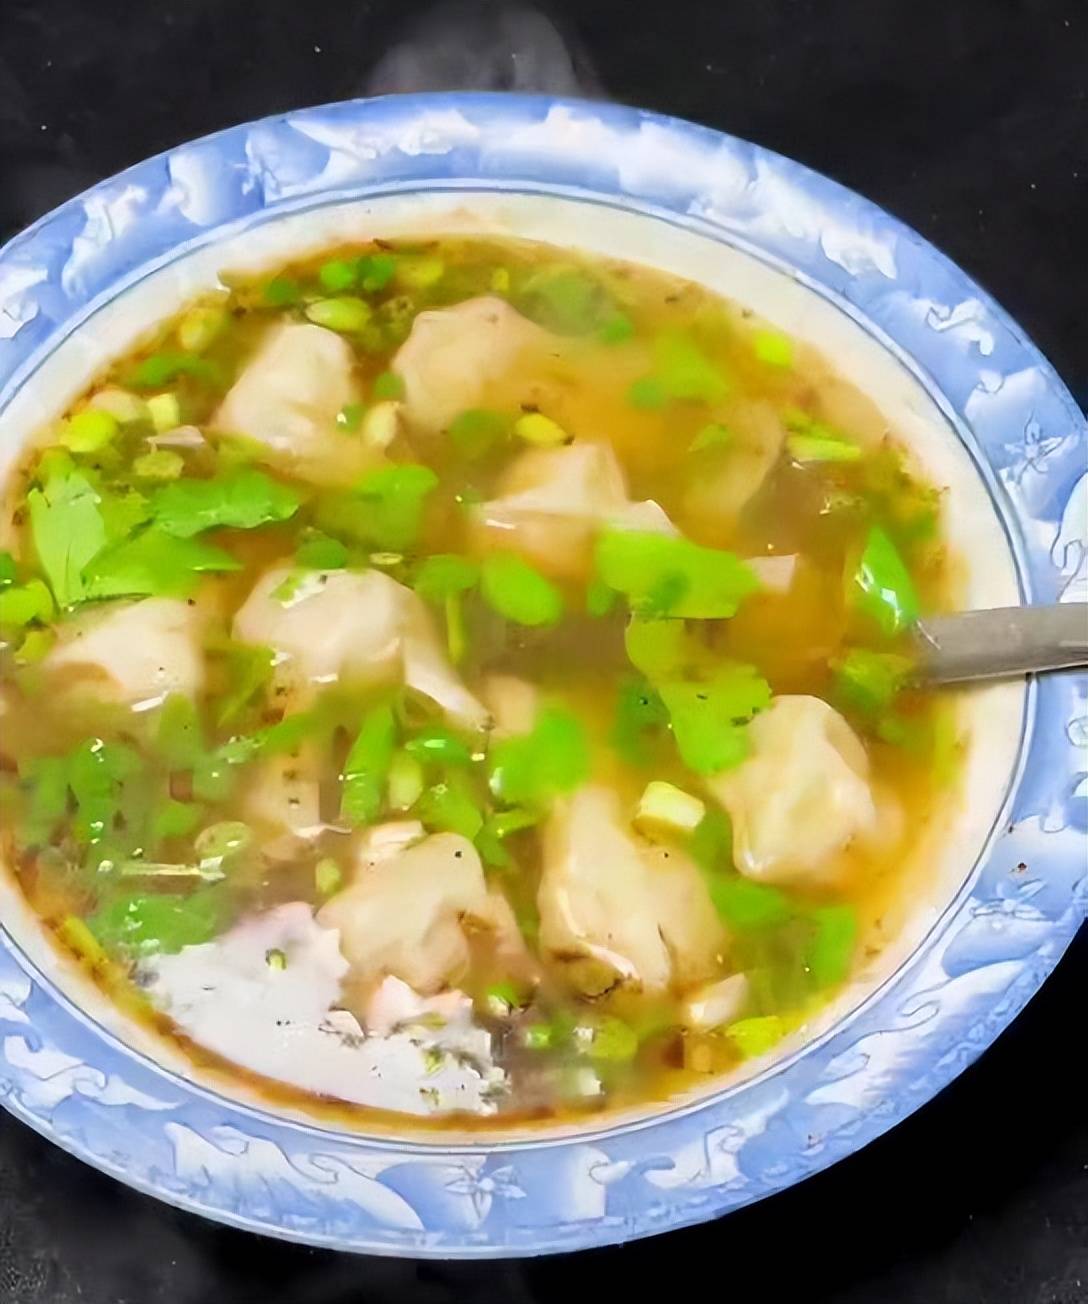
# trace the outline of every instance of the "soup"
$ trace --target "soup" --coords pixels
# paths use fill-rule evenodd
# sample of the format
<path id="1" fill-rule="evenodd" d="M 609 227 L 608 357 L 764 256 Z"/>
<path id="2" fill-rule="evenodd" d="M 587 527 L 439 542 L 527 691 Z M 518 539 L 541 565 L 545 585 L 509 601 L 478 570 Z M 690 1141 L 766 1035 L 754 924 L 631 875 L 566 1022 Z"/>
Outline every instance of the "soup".
<path id="1" fill-rule="evenodd" d="M 912 682 L 911 631 L 919 612 L 951 605 L 957 572 L 942 538 L 941 500 L 874 409 L 815 353 L 705 289 L 650 270 L 516 241 L 453 238 L 342 247 L 259 278 L 228 281 L 117 363 L 35 445 L 9 486 L 0 567 L 0 786 L 5 861 L 43 922 L 125 1011 L 282 1100 L 445 1121 L 558 1117 L 670 1100 L 796 1038 L 888 942 L 923 882 L 926 841 L 954 794 L 959 742 L 947 702 Z"/>

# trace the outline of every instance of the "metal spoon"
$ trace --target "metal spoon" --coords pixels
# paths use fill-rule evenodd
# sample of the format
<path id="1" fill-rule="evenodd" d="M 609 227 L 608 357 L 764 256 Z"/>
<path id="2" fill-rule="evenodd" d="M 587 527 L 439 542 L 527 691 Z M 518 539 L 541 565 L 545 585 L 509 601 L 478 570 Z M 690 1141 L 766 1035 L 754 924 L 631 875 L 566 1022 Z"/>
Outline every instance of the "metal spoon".
<path id="1" fill-rule="evenodd" d="M 929 617 L 917 624 L 915 637 L 919 677 L 932 684 L 1018 676 L 1028 673 L 1088 665 L 1088 602 L 974 611 Z"/>

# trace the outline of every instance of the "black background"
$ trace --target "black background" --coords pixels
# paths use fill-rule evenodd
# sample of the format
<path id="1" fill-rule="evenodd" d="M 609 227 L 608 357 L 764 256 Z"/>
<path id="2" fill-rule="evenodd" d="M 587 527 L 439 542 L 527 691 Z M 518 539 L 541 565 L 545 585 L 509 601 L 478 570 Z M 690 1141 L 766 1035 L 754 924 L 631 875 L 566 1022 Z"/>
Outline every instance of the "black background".
<path id="1" fill-rule="evenodd" d="M 1083 932 L 1052 979 L 1001 1041 L 934 1103 L 859 1155 L 792 1191 L 717 1223 L 615 1250 L 509 1265 L 422 1264 L 348 1257 L 285 1246 L 216 1227 L 143 1198 L 85 1168 L 0 1113 L 0 1304 L 384 1304 L 640 1297 L 651 1289 L 698 1298 L 849 1304 L 1081 1304 L 1088 1302 L 1088 1077 L 1083 1068 L 1088 993 L 1088 933 Z M 766 0 L 555 0 L 547 8 L 575 54 L 575 76 L 593 92 L 704 122 L 794 156 L 869 196 L 917 228 L 985 285 L 1027 329 L 1084 404 L 1088 399 L 1088 11 L 1085 0 Z M 571 75 L 538 20 L 473 12 L 438 18 L 438 43 L 413 30 L 428 6 L 378 0 L 0 0 L 0 240 L 98 178 L 189 137 L 275 111 L 364 93 L 389 45 L 408 39 L 416 55 L 391 75 L 429 84 L 569 90 Z"/>

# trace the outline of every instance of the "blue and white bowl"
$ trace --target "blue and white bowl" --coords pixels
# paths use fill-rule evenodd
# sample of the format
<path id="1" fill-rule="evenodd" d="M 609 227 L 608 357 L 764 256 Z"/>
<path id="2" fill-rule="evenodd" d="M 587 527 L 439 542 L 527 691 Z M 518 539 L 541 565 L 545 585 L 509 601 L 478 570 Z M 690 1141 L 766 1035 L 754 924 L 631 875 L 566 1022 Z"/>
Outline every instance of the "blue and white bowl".
<path id="1" fill-rule="evenodd" d="M 978 606 L 1088 598 L 1088 428 L 1065 388 L 1035 348 L 987 295 L 914 233 L 860 198 L 795 163 L 709 130 L 625 108 L 536 97 L 441 94 L 335 104 L 235 128 L 147 161 L 60 207 L 0 251 L 0 476 L 40 424 L 54 417 L 106 361 L 225 270 L 257 266 L 341 239 L 464 230 L 517 234 L 645 262 L 707 283 L 823 349 L 838 369 L 876 401 L 947 490 L 949 533 L 967 561 L 967 601 Z M 210 1078 L 124 1020 L 48 941 L 6 876 L 0 873 L 0 1094 L 12 1113 L 77 1156 L 147 1193 L 238 1227 L 314 1244 L 382 1254 L 482 1257 L 564 1251 L 638 1237 L 710 1218 L 790 1185 L 866 1144 L 929 1099 L 995 1039 L 1046 977 L 1088 910 L 1088 677 L 1068 674 L 963 695 L 962 718 L 970 735 L 963 807 L 935 846 L 934 892 L 907 912 L 899 937 L 803 1041 L 738 1079 L 671 1105 L 574 1129 L 459 1137 L 349 1133 L 278 1111 L 223 1078 Z"/>

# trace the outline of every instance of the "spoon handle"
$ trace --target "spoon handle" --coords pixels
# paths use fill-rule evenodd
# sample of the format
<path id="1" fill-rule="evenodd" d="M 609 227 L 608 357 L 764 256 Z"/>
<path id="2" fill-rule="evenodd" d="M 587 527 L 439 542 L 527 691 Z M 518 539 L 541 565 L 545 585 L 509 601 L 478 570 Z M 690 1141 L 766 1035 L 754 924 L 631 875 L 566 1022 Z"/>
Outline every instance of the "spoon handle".
<path id="1" fill-rule="evenodd" d="M 1088 602 L 974 611 L 929 617 L 918 623 L 916 639 L 921 677 L 933 683 L 1016 676 L 1026 673 L 1088 665 Z"/>

